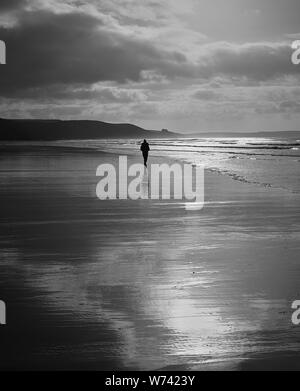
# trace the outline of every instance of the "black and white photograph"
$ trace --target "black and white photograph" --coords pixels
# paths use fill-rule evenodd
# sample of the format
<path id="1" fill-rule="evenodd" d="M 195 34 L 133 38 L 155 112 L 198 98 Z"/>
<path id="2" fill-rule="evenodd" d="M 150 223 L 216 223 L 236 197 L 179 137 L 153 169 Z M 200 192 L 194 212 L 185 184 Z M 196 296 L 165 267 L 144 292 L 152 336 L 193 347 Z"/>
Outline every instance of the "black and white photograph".
<path id="1" fill-rule="evenodd" d="M 0 372 L 31 371 L 86 371 L 112 373 L 103 381 L 103 386 L 136 389 L 163 386 L 168 389 L 199 386 L 200 372 L 300 371 L 300 0 L 0 0 Z"/>

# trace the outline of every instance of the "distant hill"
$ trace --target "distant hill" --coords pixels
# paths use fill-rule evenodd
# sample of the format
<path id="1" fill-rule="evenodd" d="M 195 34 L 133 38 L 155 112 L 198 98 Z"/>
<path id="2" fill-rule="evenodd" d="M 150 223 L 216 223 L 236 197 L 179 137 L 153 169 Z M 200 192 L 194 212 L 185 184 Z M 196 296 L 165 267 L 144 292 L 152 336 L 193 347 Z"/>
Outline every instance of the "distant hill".
<path id="1" fill-rule="evenodd" d="M 116 138 L 149 138 L 172 137 L 177 137 L 181 135 L 163 129 L 162 132 L 150 130 L 146 130 L 140 127 L 130 124 L 115 124 L 98 121 L 80 120 L 42 120 L 38 119 L 34 120 L 19 119 L 21 120 L 3 119 L 0 118 L 0 140 L 5 141 L 43 141 L 58 140 L 81 139 Z"/>
<path id="2" fill-rule="evenodd" d="M 161 131 L 147 130 L 132 124 L 115 124 L 98 121 L 84 120 L 61 120 L 23 119 L 17 120 L 0 118 L 0 141 L 46 141 L 59 140 L 82 139 L 119 138 L 135 138 L 139 139 L 146 138 L 161 138 L 184 137 L 207 138 L 226 137 L 230 138 L 243 137 L 271 137 L 284 138 L 288 137 L 293 138 L 300 139 L 300 131 L 281 131 L 245 132 L 230 132 L 226 131 L 214 132 L 203 132 L 184 134 L 177 133 L 162 129 Z"/>

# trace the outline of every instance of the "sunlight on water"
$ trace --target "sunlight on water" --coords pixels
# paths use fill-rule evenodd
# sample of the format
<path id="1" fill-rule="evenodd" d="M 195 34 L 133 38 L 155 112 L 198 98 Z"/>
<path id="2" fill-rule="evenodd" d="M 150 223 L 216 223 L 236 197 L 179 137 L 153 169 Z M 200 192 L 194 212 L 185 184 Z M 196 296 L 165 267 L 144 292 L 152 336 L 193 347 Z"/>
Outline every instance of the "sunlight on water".
<path id="1" fill-rule="evenodd" d="M 300 189 L 300 167 L 299 140 L 293 139 L 259 138 L 235 138 L 195 138 L 155 139 L 149 140 L 151 147 L 150 158 L 155 160 L 155 156 L 167 156 L 194 164 L 204 166 L 208 169 L 230 176 L 236 180 L 252 183 L 266 187 L 272 187 L 299 193 Z M 54 144 L 70 145 L 77 147 L 83 147 L 120 153 L 139 154 L 139 141 L 131 140 L 115 139 L 117 140 L 96 140 L 58 142 Z"/>

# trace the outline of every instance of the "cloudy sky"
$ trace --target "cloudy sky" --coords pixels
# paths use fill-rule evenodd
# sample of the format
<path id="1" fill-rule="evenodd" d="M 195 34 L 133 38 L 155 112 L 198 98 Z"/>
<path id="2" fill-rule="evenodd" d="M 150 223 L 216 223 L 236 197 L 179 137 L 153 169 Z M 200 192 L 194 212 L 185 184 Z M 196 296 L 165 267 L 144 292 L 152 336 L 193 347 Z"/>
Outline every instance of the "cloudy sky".
<path id="1" fill-rule="evenodd" d="M 300 130 L 300 67 L 291 63 L 291 42 L 300 37 L 300 0 L 61 0 L 0 0 L 0 37 L 7 45 L 7 65 L 0 65 L 0 116 L 12 118 L 33 118 L 96 119 L 111 122 L 130 122 L 151 129 L 167 128 L 180 131 L 233 130 L 245 131 L 254 130 Z"/>

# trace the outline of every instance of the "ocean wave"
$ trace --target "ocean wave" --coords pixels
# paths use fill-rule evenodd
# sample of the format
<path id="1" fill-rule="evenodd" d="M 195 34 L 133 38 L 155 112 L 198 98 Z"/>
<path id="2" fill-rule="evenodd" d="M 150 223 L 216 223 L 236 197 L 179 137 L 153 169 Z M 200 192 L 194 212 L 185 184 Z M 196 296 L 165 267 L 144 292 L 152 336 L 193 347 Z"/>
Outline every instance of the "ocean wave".
<path id="1" fill-rule="evenodd" d="M 191 139 L 187 143 L 187 139 L 173 140 L 159 140 L 151 141 L 151 157 L 167 157 L 171 159 L 195 165 L 201 165 L 210 171 L 229 176 L 234 180 L 241 182 L 265 187 L 266 188 L 275 188 L 299 194 L 300 193 L 299 168 L 300 157 L 297 153 L 299 142 L 291 144 L 290 140 L 286 140 L 279 145 L 266 140 L 266 144 L 262 145 L 262 141 L 254 143 L 247 139 L 248 145 L 225 145 L 207 144 L 201 145 L 198 139 Z M 41 147 L 64 147 L 66 152 L 70 149 L 75 149 L 79 151 L 103 152 L 119 154 L 129 154 L 140 155 L 138 140 L 116 140 L 77 140 L 36 143 L 27 143 L 25 145 Z M 243 140 L 238 140 L 237 143 L 245 142 Z M 22 147 L 26 143 L 21 143 Z"/>

